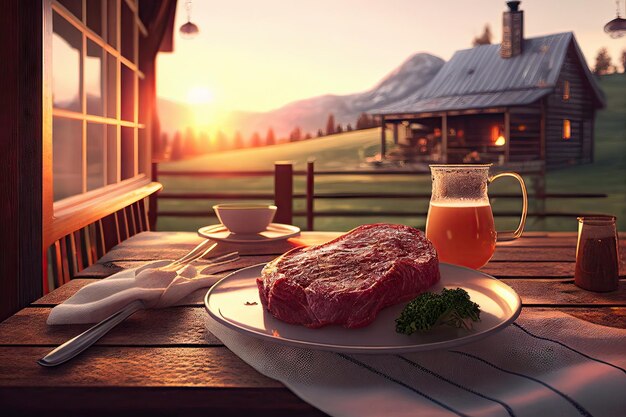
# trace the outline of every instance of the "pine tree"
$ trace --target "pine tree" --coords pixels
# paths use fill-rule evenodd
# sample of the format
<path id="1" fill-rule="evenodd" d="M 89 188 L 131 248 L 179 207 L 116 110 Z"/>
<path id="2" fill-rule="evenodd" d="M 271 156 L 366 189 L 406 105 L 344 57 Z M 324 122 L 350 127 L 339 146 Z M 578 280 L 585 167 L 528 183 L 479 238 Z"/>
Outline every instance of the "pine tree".
<path id="1" fill-rule="evenodd" d="M 316 137 L 320 138 L 318 137 L 323 137 L 324 135 L 323 131 L 320 127 L 320 129 L 318 129 L 316 136 Z"/>
<path id="2" fill-rule="evenodd" d="M 312 138 L 312 137 L 311 133 L 308 133 L 308 131 L 304 137 L 304 140 L 307 140 Z"/>
<path id="3" fill-rule="evenodd" d="M 206 154 L 211 152 L 211 145 L 209 136 L 207 132 L 203 132 L 199 135 L 197 143 L 198 151 L 199 154 Z"/>
<path id="4" fill-rule="evenodd" d="M 173 160 L 179 160 L 183 158 L 183 149 L 182 136 L 180 132 L 181 131 L 177 131 L 174 136 L 171 148 L 170 159 Z"/>
<path id="5" fill-rule="evenodd" d="M 197 148 L 195 136 L 194 132 L 189 126 L 186 130 L 184 139 L 183 144 L 183 150 L 182 148 L 183 155 L 187 157 L 197 155 Z"/>
<path id="6" fill-rule="evenodd" d="M 603 75 L 607 74 L 611 65 L 611 59 L 608 53 L 607 48 L 603 47 L 599 51 L 596 57 L 595 66 L 593 72 L 597 75 Z"/>
<path id="7" fill-rule="evenodd" d="M 166 156 L 169 150 L 169 140 L 168 135 L 165 131 L 163 134 L 162 132 L 160 139 L 159 148 L 157 152 L 154 152 L 157 154 L 161 156 Z"/>
<path id="8" fill-rule="evenodd" d="M 372 121 L 370 117 L 367 113 L 361 113 L 361 114 L 357 120 L 356 124 L 356 128 L 357 130 L 366 129 L 372 127 Z"/>
<path id="9" fill-rule="evenodd" d="M 224 150 L 229 148 L 228 137 L 223 131 L 219 130 L 216 135 L 216 145 L 219 150 Z"/>
<path id="10" fill-rule="evenodd" d="M 335 119 L 333 113 L 329 114 L 326 126 L 326 135 L 331 135 L 335 133 Z"/>
<path id="11" fill-rule="evenodd" d="M 261 146 L 261 139 L 259 134 L 257 133 L 259 132 L 254 132 L 251 137 L 250 142 L 250 146 L 253 147 L 257 147 Z"/>
<path id="12" fill-rule="evenodd" d="M 238 130 L 235 134 L 234 139 L 234 147 L 235 149 L 239 149 L 244 148 L 244 145 L 243 138 L 240 132 Z"/>
<path id="13" fill-rule="evenodd" d="M 346 131 L 349 131 L 347 132 L 353 131 L 353 129 L 350 123 L 348 123 L 346 127 Z"/>
<path id="14" fill-rule="evenodd" d="M 335 131 L 337 133 L 341 133 L 343 132 L 343 128 L 342 128 L 341 124 L 337 124 Z"/>
<path id="15" fill-rule="evenodd" d="M 290 142 L 293 142 L 300 141 L 302 137 L 302 135 L 300 127 L 295 127 L 290 134 L 289 139 Z"/>
<path id="16" fill-rule="evenodd" d="M 271 146 L 269 145 L 273 145 L 276 143 L 275 136 L 274 132 L 272 128 L 269 128 L 266 137 L 266 145 Z"/>
<path id="17" fill-rule="evenodd" d="M 479 36 L 475 37 L 472 42 L 472 46 L 475 47 L 481 45 L 487 45 L 492 43 L 492 35 L 489 24 L 484 25 L 483 33 Z"/>

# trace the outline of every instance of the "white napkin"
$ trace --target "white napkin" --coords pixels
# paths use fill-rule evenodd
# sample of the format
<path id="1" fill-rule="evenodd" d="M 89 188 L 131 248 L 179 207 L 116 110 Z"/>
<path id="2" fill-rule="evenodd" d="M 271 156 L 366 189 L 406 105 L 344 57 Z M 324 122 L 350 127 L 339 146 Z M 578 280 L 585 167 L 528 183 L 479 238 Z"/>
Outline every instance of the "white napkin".
<path id="1" fill-rule="evenodd" d="M 626 331 L 588 323 L 559 312 L 545 312 L 540 316 L 520 317 L 517 322 L 497 334 L 477 342 L 454 349 L 398 355 L 342 354 L 289 347 L 259 340 L 227 328 L 209 318 L 206 326 L 233 352 L 264 375 L 279 380 L 305 401 L 332 416 L 352 417 L 407 416 L 515 416 L 519 417 L 554 416 L 601 416 L 614 417 L 626 415 Z"/>
<path id="2" fill-rule="evenodd" d="M 159 261 L 137 268 L 121 271 L 107 278 L 85 286 L 63 303 L 52 308 L 46 323 L 50 325 L 65 324 L 94 323 L 103 320 L 135 300 L 142 300 L 146 308 L 159 308 L 172 306 L 197 289 L 213 285 L 217 280 L 216 276 L 199 274 L 194 266 L 188 265 L 175 272 L 169 272 L 157 271 L 156 268 L 167 265 L 170 261 Z"/>

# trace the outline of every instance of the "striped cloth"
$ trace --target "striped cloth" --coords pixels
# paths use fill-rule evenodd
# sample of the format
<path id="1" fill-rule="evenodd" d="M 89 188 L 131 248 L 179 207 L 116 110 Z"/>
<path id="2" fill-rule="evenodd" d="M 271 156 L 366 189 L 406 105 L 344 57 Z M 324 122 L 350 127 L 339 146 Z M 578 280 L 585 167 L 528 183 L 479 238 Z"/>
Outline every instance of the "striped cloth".
<path id="1" fill-rule="evenodd" d="M 450 350 L 394 355 L 345 354 L 296 348 L 275 344 L 240 334 L 207 318 L 207 329 L 220 338 L 229 349 L 261 373 L 282 382 L 303 400 L 332 416 L 358 417 L 379 416 L 499 416 L 533 417 L 542 416 L 626 416 L 626 331 L 589 323 L 559 312 L 547 312 L 540 315 L 522 315 L 516 322 L 499 333 L 477 342 Z"/>

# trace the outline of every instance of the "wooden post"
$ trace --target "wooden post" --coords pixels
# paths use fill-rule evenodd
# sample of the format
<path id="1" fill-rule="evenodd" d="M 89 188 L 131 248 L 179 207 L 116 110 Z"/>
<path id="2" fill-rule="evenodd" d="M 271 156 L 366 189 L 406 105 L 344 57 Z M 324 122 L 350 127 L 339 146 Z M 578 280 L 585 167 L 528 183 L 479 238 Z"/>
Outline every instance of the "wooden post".
<path id="1" fill-rule="evenodd" d="M 152 193 L 149 197 L 148 215 L 149 221 L 149 230 L 154 231 L 156 230 L 156 226 L 158 215 L 158 196 L 159 192 L 155 192 L 157 193 Z M 151 165 L 152 166 L 151 173 L 152 181 L 158 182 L 158 162 L 153 161 Z"/>
<path id="2" fill-rule="evenodd" d="M 386 124 L 384 116 L 381 116 L 381 159 L 384 159 L 386 154 L 386 131 L 385 126 Z"/>
<path id="3" fill-rule="evenodd" d="M 442 114 L 441 131 L 441 153 L 442 163 L 448 163 L 448 138 L 447 117 L 447 113 Z"/>
<path id="4" fill-rule="evenodd" d="M 306 212 L 307 230 L 311 232 L 314 228 L 314 160 L 310 160 L 307 162 L 306 185 Z"/>
<path id="5" fill-rule="evenodd" d="M 393 123 L 393 136 L 394 144 L 397 145 L 398 143 L 398 123 Z"/>
<path id="6" fill-rule="evenodd" d="M 51 169 L 51 152 L 48 160 L 44 155 L 44 132 L 51 129 L 51 119 L 45 119 L 44 106 L 50 95 L 44 93 L 48 87 L 45 83 L 46 70 L 44 66 L 44 2 L 11 0 L 2 3 L 0 17 L 0 47 L 4 58 L 0 64 L 0 110 L 0 186 L 2 196 L 0 203 L 0 228 L 2 235 L 0 242 L 0 322 L 43 295 L 43 264 L 46 247 L 43 240 L 43 220 L 45 216 L 43 201 L 44 195 L 48 190 L 52 209 L 52 178 L 46 178 L 45 164 Z M 52 30 L 46 25 L 45 30 Z M 45 181 L 48 189 L 43 187 Z"/>
<path id="7" fill-rule="evenodd" d="M 510 153 L 510 114 L 509 109 L 506 109 L 504 115 L 504 126 L 505 148 L 505 163 L 509 163 Z"/>
<path id="8" fill-rule="evenodd" d="M 540 159 L 546 163 L 546 102 L 544 98 L 541 102 L 541 108 L 540 131 Z"/>
<path id="9" fill-rule="evenodd" d="M 275 179 L 274 188 L 275 204 L 277 207 L 277 211 L 274 220 L 277 223 L 292 224 L 293 218 L 293 166 L 291 161 L 277 161 L 275 164 Z"/>

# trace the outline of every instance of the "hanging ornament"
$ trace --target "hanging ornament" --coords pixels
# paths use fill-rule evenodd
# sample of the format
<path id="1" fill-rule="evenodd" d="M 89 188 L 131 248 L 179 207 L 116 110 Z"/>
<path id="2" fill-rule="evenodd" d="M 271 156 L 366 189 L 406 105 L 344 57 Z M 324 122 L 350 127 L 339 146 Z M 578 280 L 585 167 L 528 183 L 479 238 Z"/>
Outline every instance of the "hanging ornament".
<path id="1" fill-rule="evenodd" d="M 195 37 L 199 34 L 199 29 L 197 25 L 191 22 L 191 14 L 192 2 L 191 0 L 187 0 L 185 4 L 185 8 L 187 12 L 187 22 L 181 26 L 179 30 L 182 38 L 187 39 L 191 39 Z"/>

